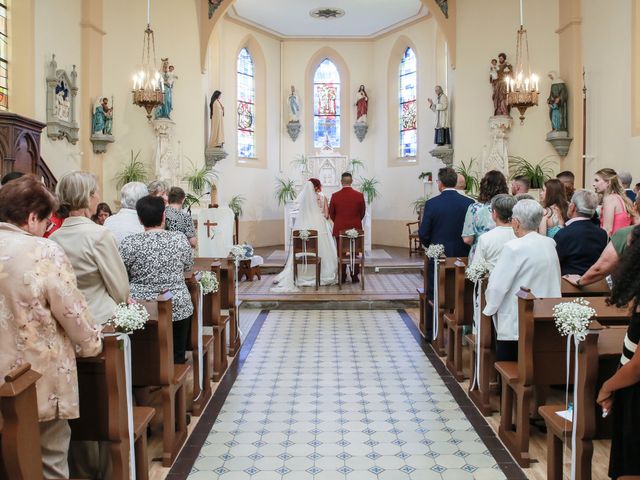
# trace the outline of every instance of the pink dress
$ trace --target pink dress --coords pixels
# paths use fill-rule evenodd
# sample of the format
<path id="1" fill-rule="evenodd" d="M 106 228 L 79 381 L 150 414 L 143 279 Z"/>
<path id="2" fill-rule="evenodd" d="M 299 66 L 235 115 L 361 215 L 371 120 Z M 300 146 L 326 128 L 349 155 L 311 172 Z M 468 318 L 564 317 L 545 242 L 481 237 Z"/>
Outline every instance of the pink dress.
<path id="1" fill-rule="evenodd" d="M 623 200 L 617 195 L 621 205 L 622 211 L 615 214 L 612 227 L 611 236 L 618 230 L 631 225 L 632 221 L 631 215 L 628 214 Z M 602 229 L 604 224 L 604 215 L 601 215 L 600 222 Z"/>

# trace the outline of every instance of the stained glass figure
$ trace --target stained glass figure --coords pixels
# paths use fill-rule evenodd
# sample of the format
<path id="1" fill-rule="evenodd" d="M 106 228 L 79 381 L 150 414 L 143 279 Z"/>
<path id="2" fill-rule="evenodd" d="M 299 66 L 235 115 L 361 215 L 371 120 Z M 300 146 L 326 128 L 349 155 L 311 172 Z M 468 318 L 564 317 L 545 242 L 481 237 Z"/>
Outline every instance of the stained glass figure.
<path id="1" fill-rule="evenodd" d="M 340 76 L 336 66 L 329 58 L 323 60 L 317 68 L 314 77 L 314 127 L 313 131 L 315 148 L 322 148 L 327 143 L 333 148 L 337 148 L 341 147 L 340 124 Z"/>
<path id="2" fill-rule="evenodd" d="M 243 48 L 238 55 L 237 64 L 237 142 L 238 157 L 246 158 L 255 158 L 255 72 L 253 59 L 247 49 Z"/>
<path id="3" fill-rule="evenodd" d="M 414 52 L 411 48 L 407 48 L 400 63 L 399 82 L 399 94 L 400 106 L 399 110 L 400 142 L 400 157 L 415 157 L 417 153 L 417 114 L 416 91 L 417 80 L 416 59 Z"/>

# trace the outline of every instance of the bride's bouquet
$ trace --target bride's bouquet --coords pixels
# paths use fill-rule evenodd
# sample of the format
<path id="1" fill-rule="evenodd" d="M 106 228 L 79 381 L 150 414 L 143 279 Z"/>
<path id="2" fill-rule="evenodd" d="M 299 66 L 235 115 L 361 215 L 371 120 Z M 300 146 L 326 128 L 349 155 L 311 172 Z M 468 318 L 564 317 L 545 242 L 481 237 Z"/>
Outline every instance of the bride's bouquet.
<path id="1" fill-rule="evenodd" d="M 252 246 L 247 244 L 239 244 L 233 246 L 230 251 L 230 255 L 237 261 L 242 260 L 248 260 L 253 256 L 254 250 Z"/>

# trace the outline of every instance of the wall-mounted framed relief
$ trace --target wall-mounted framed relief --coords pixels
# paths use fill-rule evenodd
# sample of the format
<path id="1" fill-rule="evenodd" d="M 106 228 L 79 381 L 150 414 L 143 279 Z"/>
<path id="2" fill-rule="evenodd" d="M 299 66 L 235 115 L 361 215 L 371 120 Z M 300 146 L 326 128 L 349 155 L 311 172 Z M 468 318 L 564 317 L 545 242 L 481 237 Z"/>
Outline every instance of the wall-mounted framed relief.
<path id="1" fill-rule="evenodd" d="M 65 138 L 72 144 L 78 143 L 79 135 L 79 126 L 76 117 L 76 97 L 78 92 L 77 79 L 77 72 L 74 64 L 70 73 L 63 69 L 58 69 L 55 55 L 52 55 L 52 59 L 48 66 L 46 79 L 47 85 L 47 136 L 54 140 L 61 140 Z"/>

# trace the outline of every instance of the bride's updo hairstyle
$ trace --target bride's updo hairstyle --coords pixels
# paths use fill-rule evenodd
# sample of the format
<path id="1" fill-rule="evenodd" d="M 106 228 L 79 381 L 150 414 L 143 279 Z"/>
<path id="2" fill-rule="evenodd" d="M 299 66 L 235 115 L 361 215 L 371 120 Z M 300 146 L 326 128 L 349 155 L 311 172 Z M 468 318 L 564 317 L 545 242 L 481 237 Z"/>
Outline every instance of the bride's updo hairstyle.
<path id="1" fill-rule="evenodd" d="M 313 184 L 314 188 L 315 191 L 317 192 L 321 191 L 322 188 L 320 180 L 316 178 L 310 178 L 309 181 Z"/>

